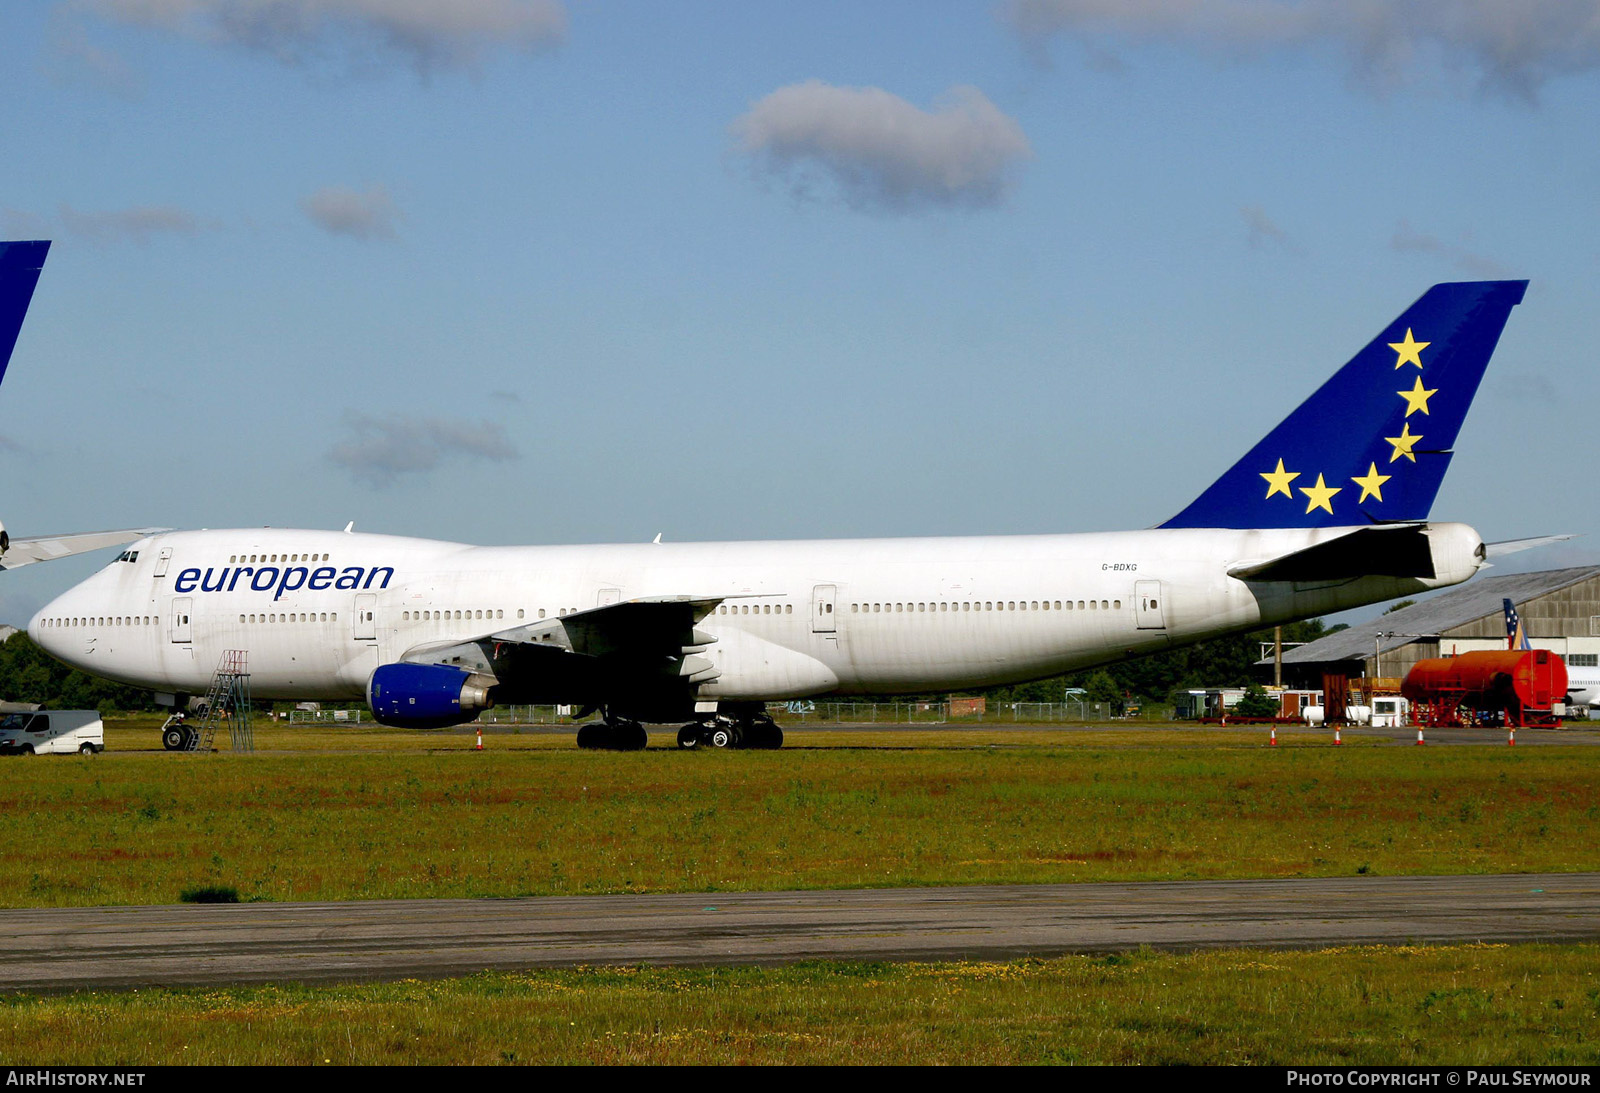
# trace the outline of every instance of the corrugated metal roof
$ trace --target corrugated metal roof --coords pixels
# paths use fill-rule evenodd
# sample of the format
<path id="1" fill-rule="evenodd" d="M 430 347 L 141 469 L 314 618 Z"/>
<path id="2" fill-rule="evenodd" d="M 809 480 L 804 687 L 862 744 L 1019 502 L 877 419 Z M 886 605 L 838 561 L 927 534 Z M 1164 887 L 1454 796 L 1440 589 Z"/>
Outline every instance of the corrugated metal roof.
<path id="1" fill-rule="evenodd" d="M 1284 652 L 1283 660 L 1287 665 L 1360 659 L 1372 655 L 1379 632 L 1390 635 L 1382 638 L 1381 650 L 1389 651 L 1418 640 L 1418 635 L 1433 636 L 1502 610 L 1502 599 L 1509 598 L 1520 607 L 1527 601 L 1600 575 L 1600 565 L 1483 578 L 1416 604 Z M 1257 663 L 1271 664 L 1271 657 Z"/>

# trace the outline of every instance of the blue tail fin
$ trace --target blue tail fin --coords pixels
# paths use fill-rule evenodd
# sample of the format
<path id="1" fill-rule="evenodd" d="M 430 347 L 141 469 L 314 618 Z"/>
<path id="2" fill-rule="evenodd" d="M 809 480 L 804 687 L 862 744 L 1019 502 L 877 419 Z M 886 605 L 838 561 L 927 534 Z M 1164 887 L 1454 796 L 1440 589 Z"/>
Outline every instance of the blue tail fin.
<path id="1" fill-rule="evenodd" d="M 1518 614 L 1511 599 L 1505 598 L 1503 602 L 1507 633 L 1508 645 L 1509 650 L 1528 650 L 1532 648 L 1524 630 Z"/>
<path id="2" fill-rule="evenodd" d="M 49 241 L 24 241 L 20 242 L 0 242 L 0 380 L 2 380 L 50 245 Z"/>
<path id="3" fill-rule="evenodd" d="M 1443 283 L 1432 287 L 1188 507 L 1161 527 L 1304 528 L 1426 519 L 1450 461 L 1452 446 L 1512 307 L 1521 302 L 1527 281 Z"/>

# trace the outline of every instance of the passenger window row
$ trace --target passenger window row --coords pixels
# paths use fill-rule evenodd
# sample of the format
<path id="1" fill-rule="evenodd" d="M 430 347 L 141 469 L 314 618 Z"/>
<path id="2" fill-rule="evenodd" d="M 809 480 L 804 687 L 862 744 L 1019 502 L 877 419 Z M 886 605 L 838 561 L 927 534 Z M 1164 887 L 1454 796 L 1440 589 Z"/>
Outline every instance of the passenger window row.
<path id="1" fill-rule="evenodd" d="M 1120 598 L 1115 600 L 991 601 L 876 603 L 851 603 L 851 613 L 904 613 L 994 611 L 1044 611 L 1103 610 L 1122 609 Z"/>
<path id="2" fill-rule="evenodd" d="M 278 613 L 252 614 L 241 614 L 238 619 L 242 623 L 264 623 L 301 621 L 299 622 L 322 622 L 337 621 L 337 612 L 280 612 Z"/>
<path id="3" fill-rule="evenodd" d="M 504 610 L 485 609 L 481 610 L 455 610 L 403 611 L 402 621 L 431 621 L 473 619 L 486 619 L 491 620 L 504 618 Z M 518 611 L 518 617 L 522 617 L 522 612 Z"/>
<path id="4" fill-rule="evenodd" d="M 329 560 L 329 554 L 264 554 L 230 555 L 229 564 L 242 563 L 246 564 L 267 563 L 277 563 L 281 560 L 286 563 L 301 562 L 325 562 Z"/>
<path id="5" fill-rule="evenodd" d="M 159 625 L 159 617 L 145 616 L 119 616 L 115 617 L 69 617 L 49 618 L 42 620 L 42 625 L 48 628 L 61 628 L 87 626 L 128 626 Z"/>
<path id="6" fill-rule="evenodd" d="M 783 614 L 793 615 L 793 604 L 768 604 L 752 605 L 748 604 L 730 605 L 725 604 L 719 607 L 719 614 L 747 615 L 754 614 L 762 615 Z"/>

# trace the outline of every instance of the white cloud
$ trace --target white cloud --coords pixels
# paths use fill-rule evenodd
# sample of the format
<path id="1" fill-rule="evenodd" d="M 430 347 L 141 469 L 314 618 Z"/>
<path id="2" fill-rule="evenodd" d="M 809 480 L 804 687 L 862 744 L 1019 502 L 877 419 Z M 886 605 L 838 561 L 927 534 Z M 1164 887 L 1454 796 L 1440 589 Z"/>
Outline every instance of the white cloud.
<path id="1" fill-rule="evenodd" d="M 45 219 L 28 211 L 5 207 L 0 207 L 0 238 L 11 239 L 37 239 L 46 236 L 48 232 Z"/>
<path id="2" fill-rule="evenodd" d="M 341 187 L 325 187 L 303 198 L 300 203 L 303 211 L 314 223 L 331 234 L 348 236 L 365 241 L 394 237 L 397 213 L 385 187 L 375 184 L 363 192 Z"/>
<path id="3" fill-rule="evenodd" d="M 147 243 L 153 235 L 193 235 L 212 225 L 205 225 L 192 213 L 177 206 L 143 206 L 97 212 L 83 212 L 63 203 L 59 213 L 61 224 L 66 231 L 100 244 L 123 242 Z"/>
<path id="4" fill-rule="evenodd" d="M 486 420 L 476 422 L 459 419 L 394 417 L 381 418 L 348 409 L 341 420 L 351 435 L 328 450 L 328 459 L 349 471 L 356 479 L 380 488 L 390 486 L 399 476 L 422 474 L 432 471 L 453 457 L 500 462 L 518 458 L 519 454 L 507 438 L 503 426 Z"/>
<path id="5" fill-rule="evenodd" d="M 1333 45 L 1346 52 L 1353 78 L 1383 91 L 1413 80 L 1435 58 L 1449 68 L 1473 71 L 1483 88 L 1531 101 L 1544 81 L 1563 74 L 1591 71 L 1600 66 L 1600 0 L 1213 0 L 1009 0 L 1002 11 L 1026 43 L 1036 46 L 1057 35 L 1074 38 L 1099 55 L 1108 39 L 1132 43 L 1159 41 L 1240 55 Z"/>
<path id="6" fill-rule="evenodd" d="M 352 55 L 408 59 L 421 74 L 436 68 L 472 66 L 486 50 L 500 47 L 532 52 L 560 45 L 567 28 L 567 12 L 559 0 L 83 0 L 89 9 L 115 21 L 183 34 L 198 40 L 263 52 L 287 64 L 302 64 L 332 50 Z"/>
<path id="7" fill-rule="evenodd" d="M 750 156 L 759 174 L 783 181 L 799 197 L 813 197 L 819 184 L 829 184 L 843 202 L 858 210 L 899 213 L 927 207 L 986 208 L 1001 203 L 1018 168 L 1033 152 L 1018 123 L 998 109 L 977 89 L 969 86 L 952 87 L 930 112 L 882 89 L 841 87 L 811 80 L 778 89 L 758 101 L 731 126 L 739 150 Z"/>
<path id="8" fill-rule="evenodd" d="M 142 76 L 132 69 L 121 56 L 90 41 L 83 27 L 74 22 L 58 21 L 52 40 L 52 55 L 50 66 L 54 78 L 60 83 L 80 83 L 123 98 L 138 99 L 143 95 L 144 83 Z"/>

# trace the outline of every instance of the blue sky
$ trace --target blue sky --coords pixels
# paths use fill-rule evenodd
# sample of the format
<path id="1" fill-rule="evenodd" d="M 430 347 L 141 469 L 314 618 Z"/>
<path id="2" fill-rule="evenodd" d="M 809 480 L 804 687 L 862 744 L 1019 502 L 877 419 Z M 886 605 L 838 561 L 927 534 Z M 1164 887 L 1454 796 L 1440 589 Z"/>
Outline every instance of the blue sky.
<path id="1" fill-rule="evenodd" d="M 1600 330 L 1600 4 L 1597 0 L 1181 3 L 1177 0 L 759 4 L 480 0 L 434 5 L 376 0 L 72 0 L 1 8 L 0 237 L 55 240 L 0 397 L 1 516 L 15 535 L 142 525 L 343 527 L 496 543 L 1070 531 L 1151 526 L 1180 509 L 1432 282 L 1492 276 L 1530 278 L 1463 434 L 1433 516 L 1470 522 L 1491 539 L 1570 530 L 1586 538 L 1517 560 L 1520 569 L 1600 560 L 1587 437 L 1600 382 L 1592 364 Z M 0 620 L 14 622 L 102 563 L 98 556 L 32 567 L 0 578 Z"/>

